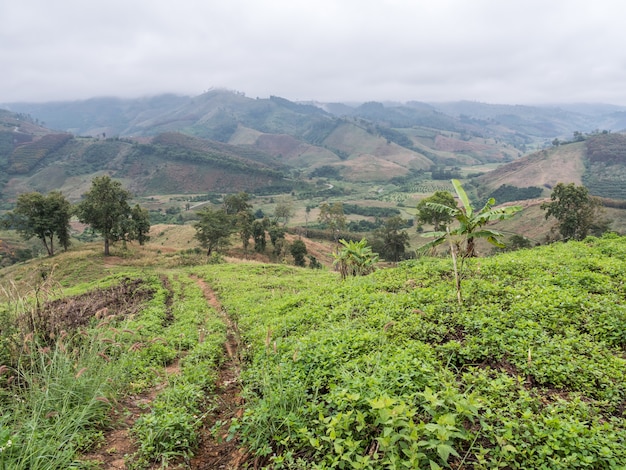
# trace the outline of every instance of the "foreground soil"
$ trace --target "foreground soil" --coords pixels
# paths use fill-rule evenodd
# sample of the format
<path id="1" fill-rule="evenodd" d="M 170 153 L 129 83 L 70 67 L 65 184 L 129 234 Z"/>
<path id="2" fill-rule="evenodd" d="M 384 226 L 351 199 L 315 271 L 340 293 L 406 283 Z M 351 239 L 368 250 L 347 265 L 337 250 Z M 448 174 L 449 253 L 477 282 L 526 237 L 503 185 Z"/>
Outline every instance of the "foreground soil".
<path id="1" fill-rule="evenodd" d="M 233 418 L 243 413 L 240 380 L 240 346 L 239 335 L 236 324 L 227 315 L 210 286 L 201 279 L 197 279 L 198 284 L 202 289 L 207 302 L 220 314 L 227 327 L 227 339 L 225 346 L 226 357 L 220 368 L 215 394 L 216 409 L 205 423 L 201 431 L 200 446 L 191 462 L 191 468 L 200 470 L 221 469 L 241 469 L 249 457 L 236 438 L 229 439 L 228 432 L 228 424 Z M 221 428 L 217 423 L 225 423 Z"/>
<path id="2" fill-rule="evenodd" d="M 222 318 L 227 327 L 227 339 L 224 345 L 225 358 L 220 367 L 214 395 L 215 411 L 209 415 L 200 432 L 199 447 L 190 463 L 172 463 L 169 468 L 186 468 L 202 470 L 256 468 L 255 462 L 247 462 L 250 458 L 236 438 L 229 438 L 228 425 L 231 419 L 243 413 L 240 382 L 240 342 L 237 326 L 225 312 L 211 287 L 201 279 L 194 278 L 202 290 L 207 302 Z M 85 326 L 92 317 L 100 318 L 128 316 L 138 312 L 142 304 L 153 292 L 146 288 L 140 280 L 123 279 L 120 284 L 106 289 L 99 289 L 83 295 L 49 302 L 45 309 L 52 313 L 46 326 L 49 331 L 56 332 L 63 329 Z M 84 456 L 84 460 L 92 462 L 102 469 L 123 470 L 129 468 L 126 459 L 138 450 L 129 432 L 137 420 L 145 413 L 149 412 L 151 403 L 166 385 L 170 376 L 180 373 L 178 360 L 164 369 L 160 384 L 140 394 L 129 396 L 115 404 L 112 414 L 114 428 L 105 434 L 103 443 L 94 451 Z M 156 464 L 151 469 L 163 468 Z M 164 279 L 164 287 L 168 287 Z"/>

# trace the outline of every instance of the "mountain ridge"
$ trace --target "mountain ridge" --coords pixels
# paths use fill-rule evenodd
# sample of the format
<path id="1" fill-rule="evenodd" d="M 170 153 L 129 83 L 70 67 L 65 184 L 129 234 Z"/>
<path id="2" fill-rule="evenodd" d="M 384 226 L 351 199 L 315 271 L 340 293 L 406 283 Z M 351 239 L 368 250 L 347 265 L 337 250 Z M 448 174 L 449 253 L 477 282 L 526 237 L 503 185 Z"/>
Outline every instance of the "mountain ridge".
<path id="1" fill-rule="evenodd" d="M 135 99 L 97 98 L 84 101 L 9 105 L 20 113 L 5 111 L 0 112 L 0 169 L 4 170 L 0 181 L 9 195 L 29 186 L 28 181 L 39 181 L 35 187 L 46 189 L 45 181 L 64 181 L 77 176 L 106 171 L 119 178 L 128 178 L 132 188 L 142 194 L 155 190 L 192 192 L 212 190 L 253 190 L 278 184 L 284 188 L 322 168 L 329 168 L 343 180 L 358 183 L 383 182 L 421 172 L 487 164 L 509 164 L 476 180 L 482 191 L 494 190 L 502 184 L 538 186 L 548 189 L 565 176 L 577 184 L 586 181 L 599 189 L 606 179 L 597 171 L 590 178 L 585 150 L 574 150 L 580 144 L 557 145 L 573 135 L 598 132 L 596 126 L 602 123 L 620 124 L 626 108 L 609 105 L 573 105 L 560 107 L 516 106 L 472 102 L 428 103 L 413 101 L 405 103 L 373 102 L 344 104 L 336 103 L 293 102 L 277 96 L 266 99 L 252 99 L 241 93 L 222 90 L 213 90 L 194 97 L 170 94 Z M 56 135 L 61 147 L 38 153 L 27 151 L 55 138 L 43 136 Z M 550 165 L 560 166 L 560 172 L 550 172 L 540 175 Z M 61 130 L 50 132 L 44 125 Z M 606 191 L 605 198 L 616 195 Z"/>

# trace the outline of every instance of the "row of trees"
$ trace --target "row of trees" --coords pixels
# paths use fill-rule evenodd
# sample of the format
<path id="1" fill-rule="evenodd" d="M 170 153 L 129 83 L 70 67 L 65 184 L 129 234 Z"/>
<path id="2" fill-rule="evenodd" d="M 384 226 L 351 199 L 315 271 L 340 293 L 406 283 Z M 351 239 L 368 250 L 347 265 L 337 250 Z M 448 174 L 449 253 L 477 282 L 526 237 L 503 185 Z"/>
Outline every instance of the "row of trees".
<path id="1" fill-rule="evenodd" d="M 70 244 L 70 220 L 75 214 L 80 222 L 87 224 L 104 238 L 104 255 L 110 255 L 110 243 L 117 241 L 129 241 L 136 240 L 143 245 L 149 238 L 150 223 L 148 211 L 137 205 L 130 207 L 131 193 L 122 188 L 121 182 L 112 180 L 109 175 L 93 178 L 90 190 L 83 195 L 81 202 L 74 206 L 58 191 L 52 191 L 46 195 L 36 192 L 24 193 L 18 197 L 15 209 L 3 218 L 2 224 L 5 228 L 14 229 L 26 240 L 36 237 L 41 240 L 49 256 L 53 256 L 55 251 L 55 240 L 66 250 Z"/>
<path id="2" fill-rule="evenodd" d="M 207 251 L 207 256 L 230 245 L 232 234 L 238 234 L 245 252 L 249 249 L 250 239 L 254 244 L 253 250 L 260 253 L 265 252 L 267 244 L 266 234 L 272 243 L 274 257 L 286 254 L 287 246 L 285 241 L 286 225 L 293 212 L 291 205 L 285 201 L 278 201 L 271 219 L 265 216 L 257 218 L 259 210 L 254 213 L 247 193 L 239 193 L 225 197 L 222 207 L 218 208 L 207 207 L 198 213 L 199 220 L 194 226 L 196 230 L 196 238 Z M 409 236 L 405 229 L 407 221 L 398 216 L 386 218 L 381 227 L 373 232 L 372 249 L 388 260 L 396 262 L 406 257 L 406 251 L 409 246 Z M 331 203 L 323 202 L 319 207 L 318 223 L 329 235 L 334 242 L 339 244 L 342 232 L 345 232 L 347 225 L 343 204 L 339 202 Z M 303 265 L 307 247 L 301 240 L 293 241 L 288 251 L 293 257 L 296 265 Z M 307 222 L 311 207 L 307 207 L 306 218 Z"/>
<path id="3" fill-rule="evenodd" d="M 285 241 L 286 225 L 292 214 L 292 207 L 285 201 L 280 201 L 275 208 L 274 216 L 271 221 L 268 217 L 256 218 L 250 200 L 250 196 L 244 192 L 225 196 L 222 206 L 218 208 L 206 207 L 198 213 L 199 220 L 194 225 L 196 232 L 195 237 L 206 250 L 209 257 L 214 251 L 219 251 L 230 245 L 232 235 L 237 234 L 240 239 L 245 253 L 250 249 L 250 242 L 251 238 L 254 244 L 253 248 L 256 252 L 265 253 L 268 234 L 273 248 L 273 255 L 279 256 L 285 253 L 287 247 Z M 297 254 L 292 253 L 297 263 L 303 263 L 303 258 L 306 253 L 298 243 L 290 248 Z"/>
<path id="4" fill-rule="evenodd" d="M 148 212 L 137 205 L 131 207 L 128 202 L 132 195 L 109 176 L 95 177 L 90 190 L 84 194 L 81 202 L 74 207 L 58 190 L 45 195 L 35 192 L 23 194 L 18 197 L 16 208 L 3 219 L 3 226 L 15 229 L 26 239 L 38 237 L 51 257 L 55 253 L 55 242 L 66 250 L 70 243 L 70 218 L 75 215 L 104 238 L 104 255 L 109 255 L 111 242 L 137 240 L 141 245 L 147 241 L 150 224 Z M 483 227 L 490 221 L 508 218 L 521 209 L 517 206 L 494 208 L 495 201 L 492 197 L 480 210 L 474 210 L 459 181 L 452 180 L 460 207 L 451 192 L 438 191 L 418 204 L 416 218 L 419 224 L 432 224 L 435 230 L 423 235 L 435 238 L 424 247 L 429 248 L 448 241 L 452 252 L 465 257 L 475 256 L 475 239 L 482 238 L 499 247 L 503 246 L 499 239 L 500 233 Z M 276 256 L 284 254 L 287 248 L 285 241 L 286 224 L 294 212 L 288 201 L 278 201 L 273 220 L 256 218 L 247 192 L 225 196 L 221 209 L 208 207 L 198 213 L 199 220 L 195 225 L 197 239 L 206 250 L 208 255 L 227 246 L 233 234 L 237 233 L 246 252 L 252 238 L 256 252 L 265 252 L 268 234 Z M 590 196 L 586 187 L 560 183 L 552 191 L 551 201 L 541 205 L 547 217 L 557 218 L 559 232 L 564 240 L 581 240 L 591 232 L 607 228 L 607 222 L 600 219 L 600 205 L 597 199 Z M 406 222 L 398 215 L 386 219 L 381 227 L 374 231 L 371 248 L 389 261 L 398 261 L 404 258 L 409 244 L 409 235 L 404 229 Z M 318 223 L 330 232 L 335 242 L 339 243 L 340 232 L 346 229 L 346 219 L 341 202 L 330 203 L 325 202 L 320 205 Z M 291 250 L 296 264 L 303 265 L 307 246 L 302 242 L 293 244 Z M 450 226 L 456 220 L 455 227 Z"/>

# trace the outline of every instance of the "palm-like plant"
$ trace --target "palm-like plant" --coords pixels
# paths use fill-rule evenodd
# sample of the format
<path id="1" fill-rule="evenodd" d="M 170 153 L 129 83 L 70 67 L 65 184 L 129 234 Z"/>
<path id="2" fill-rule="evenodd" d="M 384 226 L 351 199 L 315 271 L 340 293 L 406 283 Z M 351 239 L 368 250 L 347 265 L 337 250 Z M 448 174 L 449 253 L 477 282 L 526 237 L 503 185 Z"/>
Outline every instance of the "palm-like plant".
<path id="1" fill-rule="evenodd" d="M 520 206 L 513 206 L 493 208 L 495 202 L 494 198 L 490 198 L 480 211 L 475 211 L 465 191 L 458 180 L 453 179 L 452 183 L 462 206 L 453 208 L 446 205 L 435 203 L 426 203 L 427 208 L 449 215 L 459 224 L 453 229 L 448 227 L 446 231 L 428 232 L 421 235 L 427 237 L 434 237 L 435 239 L 424 246 L 423 249 L 428 249 L 436 246 L 448 240 L 459 248 L 459 254 L 465 257 L 476 257 L 475 244 L 476 238 L 484 238 L 490 243 L 498 247 L 505 247 L 498 239 L 502 235 L 499 231 L 483 228 L 488 222 L 510 218 L 523 208 Z"/>
<path id="2" fill-rule="evenodd" d="M 343 280 L 349 275 L 354 276 L 365 275 L 370 273 L 375 270 L 375 265 L 378 260 L 378 255 L 372 251 L 371 247 L 367 245 L 367 240 L 363 239 L 358 242 L 341 239 L 338 242 L 343 246 L 333 253 L 334 261 L 333 263 L 337 268 Z"/>
<path id="3" fill-rule="evenodd" d="M 475 211 L 472 206 L 466 193 L 458 180 L 453 179 L 452 183 L 462 206 L 452 208 L 446 205 L 435 203 L 426 203 L 426 207 L 450 216 L 459 224 L 452 230 L 448 225 L 445 232 L 434 232 L 424 233 L 423 236 L 436 238 L 422 247 L 423 250 L 427 250 L 447 241 L 449 241 L 455 277 L 455 284 L 458 303 L 462 305 L 461 280 L 457 259 L 459 254 L 463 258 L 476 256 L 475 247 L 475 239 L 484 238 L 490 243 L 499 247 L 505 247 L 498 239 L 502 234 L 494 230 L 483 228 L 489 221 L 503 220 L 511 217 L 522 209 L 521 205 L 497 208 L 492 208 L 495 203 L 494 198 L 490 198 L 480 211 Z"/>

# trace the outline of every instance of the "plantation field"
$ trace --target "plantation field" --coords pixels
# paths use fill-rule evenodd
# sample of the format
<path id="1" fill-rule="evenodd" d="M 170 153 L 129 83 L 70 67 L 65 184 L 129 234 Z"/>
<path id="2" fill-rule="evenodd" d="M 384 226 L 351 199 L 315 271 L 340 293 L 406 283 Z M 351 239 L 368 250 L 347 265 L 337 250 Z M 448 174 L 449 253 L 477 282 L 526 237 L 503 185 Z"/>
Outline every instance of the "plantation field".
<path id="1" fill-rule="evenodd" d="M 133 468 L 219 468 L 220 464 L 250 468 L 331 469 L 452 468 L 456 469 L 529 468 L 625 468 L 626 460 L 626 239 L 610 234 L 604 238 L 551 245 L 465 261 L 462 271 L 463 305 L 457 303 L 450 259 L 420 258 L 342 282 L 336 272 L 263 263 L 229 262 L 209 264 L 200 256 L 176 265 L 172 254 L 144 255 L 139 262 L 120 256 L 111 261 L 85 249 L 3 270 L 0 333 L 0 469 Z"/>

